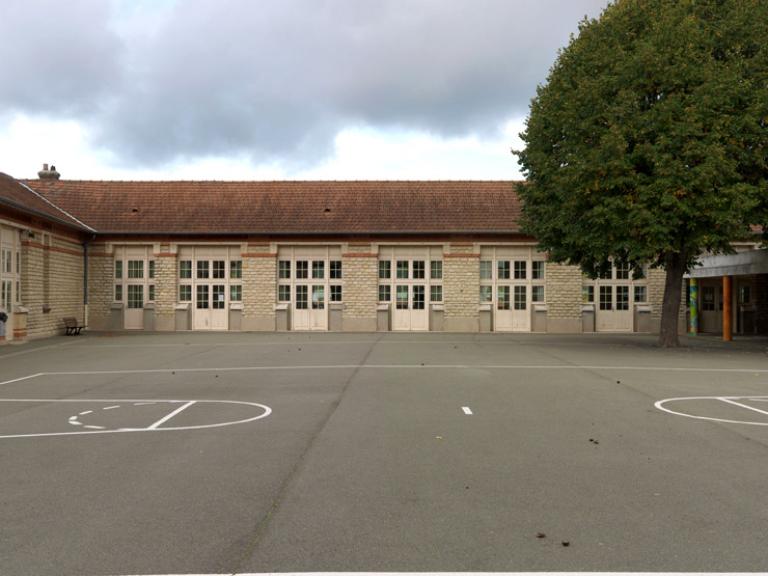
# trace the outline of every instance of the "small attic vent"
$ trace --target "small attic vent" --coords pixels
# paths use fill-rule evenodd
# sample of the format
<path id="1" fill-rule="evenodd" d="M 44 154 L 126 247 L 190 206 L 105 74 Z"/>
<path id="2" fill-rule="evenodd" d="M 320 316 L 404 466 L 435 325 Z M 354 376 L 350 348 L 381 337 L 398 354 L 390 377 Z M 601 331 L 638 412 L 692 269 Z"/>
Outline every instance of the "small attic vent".
<path id="1" fill-rule="evenodd" d="M 140 210 L 136 207 L 135 207 L 131 209 L 131 212 L 134 213 L 138 213 L 139 211 Z"/>
<path id="2" fill-rule="evenodd" d="M 331 211 L 332 210 L 328 207 L 327 206 L 324 210 L 324 213 L 330 213 Z"/>

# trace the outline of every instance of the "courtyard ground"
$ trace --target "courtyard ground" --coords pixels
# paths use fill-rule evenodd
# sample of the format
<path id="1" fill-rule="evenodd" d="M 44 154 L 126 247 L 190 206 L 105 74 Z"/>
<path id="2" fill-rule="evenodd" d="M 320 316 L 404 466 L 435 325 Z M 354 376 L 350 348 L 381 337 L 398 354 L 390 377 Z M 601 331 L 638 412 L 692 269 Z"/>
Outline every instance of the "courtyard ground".
<path id="1" fill-rule="evenodd" d="M 768 567 L 768 358 L 765 339 L 743 340 L 728 344 L 702 337 L 680 350 L 658 350 L 651 336 L 398 334 L 175 334 L 61 337 L 0 349 L 0 572 L 10 575 L 221 574 L 298 571 L 762 571 Z"/>

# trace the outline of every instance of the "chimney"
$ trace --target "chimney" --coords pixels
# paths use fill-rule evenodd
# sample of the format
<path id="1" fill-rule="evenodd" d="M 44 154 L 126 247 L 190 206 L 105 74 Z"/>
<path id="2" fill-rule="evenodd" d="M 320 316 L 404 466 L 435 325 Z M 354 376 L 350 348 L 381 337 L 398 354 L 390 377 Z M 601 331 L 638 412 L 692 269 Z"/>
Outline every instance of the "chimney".
<path id="1" fill-rule="evenodd" d="M 49 166 L 46 162 L 45 164 L 44 162 L 42 170 L 38 172 L 38 177 L 42 180 L 58 180 L 60 177 L 60 173 L 56 169 L 54 165 Z"/>

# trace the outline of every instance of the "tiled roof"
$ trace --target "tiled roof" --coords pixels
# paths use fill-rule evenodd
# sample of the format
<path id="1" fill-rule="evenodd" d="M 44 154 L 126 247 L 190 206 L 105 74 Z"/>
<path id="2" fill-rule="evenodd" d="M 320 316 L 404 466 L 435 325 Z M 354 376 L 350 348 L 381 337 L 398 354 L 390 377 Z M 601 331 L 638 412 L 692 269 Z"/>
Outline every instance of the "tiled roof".
<path id="1" fill-rule="evenodd" d="M 221 234 L 226 233 L 270 234 L 466 233 L 517 233 L 520 208 L 515 182 L 505 181 L 281 181 L 277 182 L 165 181 L 107 181 L 25 180 L 26 184 L 100 233 Z"/>
<path id="2" fill-rule="evenodd" d="M 30 213 L 82 230 L 89 229 L 71 215 L 54 205 L 43 196 L 39 194 L 23 183 L 0 171 L 0 203 L 25 212 Z"/>

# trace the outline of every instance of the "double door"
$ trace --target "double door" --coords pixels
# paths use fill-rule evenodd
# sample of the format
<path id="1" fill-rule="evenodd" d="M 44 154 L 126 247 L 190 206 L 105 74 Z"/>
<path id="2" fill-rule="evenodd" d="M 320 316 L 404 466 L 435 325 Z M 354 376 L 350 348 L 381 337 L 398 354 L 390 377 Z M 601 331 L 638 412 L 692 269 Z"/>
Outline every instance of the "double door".
<path id="1" fill-rule="evenodd" d="M 526 332 L 531 330 L 531 312 L 529 308 L 529 298 L 528 291 L 530 287 L 525 284 L 512 284 L 508 285 L 497 285 L 496 292 L 494 327 L 495 331 L 515 331 Z"/>
<path id="2" fill-rule="evenodd" d="M 395 284 L 395 303 L 392 321 L 392 329 L 406 331 L 425 331 L 429 330 L 429 313 L 426 304 L 426 285 L 422 284 Z"/>
<path id="3" fill-rule="evenodd" d="M 292 318 L 292 326 L 293 330 L 312 330 L 323 331 L 328 329 L 328 310 L 326 298 L 326 288 L 325 284 L 297 283 L 294 287 L 294 304 Z"/>
<path id="4" fill-rule="evenodd" d="M 228 330 L 227 284 L 205 283 L 197 283 L 195 287 L 194 312 L 194 330 Z"/>
<path id="5" fill-rule="evenodd" d="M 630 284 L 605 284 L 598 286 L 598 300 L 596 308 L 595 323 L 596 331 L 614 332 L 633 331 L 633 312 L 630 300 Z"/>

